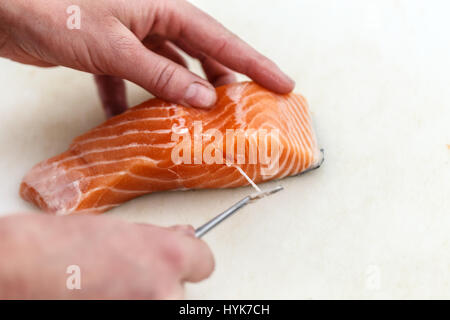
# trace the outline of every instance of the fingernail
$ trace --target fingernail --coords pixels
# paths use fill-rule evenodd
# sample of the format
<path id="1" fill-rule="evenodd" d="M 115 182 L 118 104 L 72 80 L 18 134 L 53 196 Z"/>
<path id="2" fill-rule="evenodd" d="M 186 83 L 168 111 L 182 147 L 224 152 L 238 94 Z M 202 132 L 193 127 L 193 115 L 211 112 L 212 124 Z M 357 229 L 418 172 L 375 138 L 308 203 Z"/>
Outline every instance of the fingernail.
<path id="1" fill-rule="evenodd" d="M 285 81 L 286 80 L 290 83 L 289 85 L 291 90 L 293 90 L 294 89 L 296 84 L 295 80 L 294 80 L 284 72 L 281 69 L 278 65 L 275 65 L 279 72 L 279 74 L 283 75 Z"/>
<path id="2" fill-rule="evenodd" d="M 285 78 L 289 84 L 291 88 L 291 90 L 295 88 L 296 82 L 290 77 L 285 73 L 283 73 L 283 74 Z"/>
<path id="3" fill-rule="evenodd" d="M 215 91 L 199 83 L 192 83 L 188 88 L 185 94 L 185 102 L 192 106 L 197 107 L 201 107 L 205 108 L 210 107 L 215 103 L 216 99 L 216 95 Z"/>
<path id="4" fill-rule="evenodd" d="M 296 83 L 295 80 L 293 80 L 290 76 L 286 75 L 286 78 L 289 79 L 287 80 L 291 82 L 292 87 L 295 87 Z"/>

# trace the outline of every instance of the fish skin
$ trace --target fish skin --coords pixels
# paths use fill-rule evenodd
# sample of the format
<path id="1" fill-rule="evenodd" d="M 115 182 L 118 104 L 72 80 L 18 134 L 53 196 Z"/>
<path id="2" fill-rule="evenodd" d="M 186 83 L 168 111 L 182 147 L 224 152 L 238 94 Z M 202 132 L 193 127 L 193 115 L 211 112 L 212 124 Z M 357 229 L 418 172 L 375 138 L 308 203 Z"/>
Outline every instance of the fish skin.
<path id="1" fill-rule="evenodd" d="M 173 190 L 230 188 L 248 185 L 247 181 L 235 167 L 224 164 L 175 164 L 170 157 L 176 142 L 172 141 L 172 129 L 189 131 L 192 138 L 194 121 L 202 121 L 204 134 L 208 129 L 218 129 L 225 136 L 226 129 L 242 130 L 261 129 L 279 129 L 280 148 L 279 169 L 269 175 L 262 175 L 262 163 L 239 165 L 255 184 L 298 174 L 322 164 L 322 154 L 318 146 L 306 100 L 299 94 L 277 95 L 252 82 L 243 82 L 227 85 L 217 88 L 218 101 L 211 110 L 196 109 L 168 103 L 159 99 L 151 99 L 111 119 L 75 139 L 66 152 L 38 164 L 24 177 L 20 190 L 22 198 L 33 203 L 44 211 L 61 215 L 79 213 L 101 213 L 134 198 L 151 192 Z M 222 157 L 226 158 L 226 144 L 224 144 Z M 247 138 L 245 151 L 247 158 L 249 151 Z M 203 150 L 209 142 L 203 142 Z M 237 162 L 235 153 L 233 161 Z"/>

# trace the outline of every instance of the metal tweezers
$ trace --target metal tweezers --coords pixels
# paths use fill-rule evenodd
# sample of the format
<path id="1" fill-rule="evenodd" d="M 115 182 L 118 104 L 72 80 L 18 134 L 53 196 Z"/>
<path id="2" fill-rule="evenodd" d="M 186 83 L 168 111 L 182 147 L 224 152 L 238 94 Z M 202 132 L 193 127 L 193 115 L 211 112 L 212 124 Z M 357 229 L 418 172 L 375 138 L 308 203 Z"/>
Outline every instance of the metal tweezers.
<path id="1" fill-rule="evenodd" d="M 283 190 L 283 186 L 279 186 L 267 191 L 262 191 L 248 196 L 244 198 L 214 218 L 197 229 L 196 228 L 195 234 L 197 238 L 201 238 L 207 233 L 236 212 L 248 204 L 253 201 L 258 200 L 271 195 L 280 191 Z"/>

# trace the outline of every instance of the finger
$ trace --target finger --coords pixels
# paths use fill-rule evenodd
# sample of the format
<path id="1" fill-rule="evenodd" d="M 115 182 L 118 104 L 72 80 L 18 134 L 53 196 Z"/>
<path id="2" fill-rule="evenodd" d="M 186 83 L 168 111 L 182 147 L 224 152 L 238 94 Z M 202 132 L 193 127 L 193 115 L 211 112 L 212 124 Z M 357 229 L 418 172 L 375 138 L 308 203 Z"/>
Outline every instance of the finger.
<path id="1" fill-rule="evenodd" d="M 202 67 L 208 79 L 213 85 L 214 87 L 218 87 L 224 85 L 233 83 L 237 81 L 236 75 L 231 70 L 219 63 L 215 60 L 208 57 L 202 62 Z"/>
<path id="2" fill-rule="evenodd" d="M 126 99 L 126 91 L 125 82 L 121 79 L 116 77 L 104 75 L 96 75 L 94 76 L 101 102 L 107 118 L 109 118 L 122 113 L 128 109 L 128 105 Z"/>
<path id="3" fill-rule="evenodd" d="M 215 90 L 207 81 L 192 73 L 188 70 L 180 65 L 147 49 L 129 30 L 122 26 L 121 35 L 117 37 L 117 41 L 111 41 L 112 50 L 109 62 L 111 73 L 118 77 L 129 80 L 141 86 L 159 98 L 188 106 L 201 107 L 205 108 L 210 107 L 215 103 L 217 98 Z"/>
<path id="4" fill-rule="evenodd" d="M 219 23 L 211 17 L 186 1 L 180 0 L 171 2 L 171 8 L 176 20 L 182 26 L 178 37 L 196 49 L 202 52 L 226 66 L 238 72 L 245 74 L 263 86 L 278 93 L 287 93 L 293 90 L 295 83 L 285 74 L 279 69 L 277 65 L 270 60 L 259 53 L 225 28 Z"/>
<path id="5" fill-rule="evenodd" d="M 203 241 L 191 236 L 187 236 L 183 235 L 181 246 L 181 250 L 183 251 L 184 263 L 181 272 L 181 280 L 191 282 L 198 282 L 207 278 L 210 276 L 214 269 L 214 264 L 215 266 L 213 255 L 207 244 Z"/>
<path id="6" fill-rule="evenodd" d="M 188 64 L 181 54 L 177 51 L 176 47 L 168 41 L 163 39 L 156 38 L 152 36 L 153 37 L 148 37 L 144 39 L 143 44 L 149 49 L 158 54 L 163 56 L 184 67 L 188 69 Z"/>
<path id="7" fill-rule="evenodd" d="M 165 228 L 149 225 L 140 225 L 141 229 L 146 236 L 151 236 L 150 242 L 154 242 L 155 234 L 159 240 L 156 248 L 160 250 L 161 256 L 166 258 L 167 266 L 172 268 L 174 276 L 178 278 L 177 280 L 181 282 L 189 281 L 190 282 L 198 282 L 208 277 L 214 271 L 214 260 L 213 255 L 207 244 L 203 241 L 195 237 L 194 227 L 190 226 L 176 226 Z"/>
<path id="8" fill-rule="evenodd" d="M 198 59 L 201 63 L 208 80 L 215 87 L 232 83 L 237 81 L 236 76 L 233 71 L 211 58 L 192 48 L 181 40 L 176 42 L 180 48 L 191 56 Z"/>
<path id="9" fill-rule="evenodd" d="M 169 294 L 165 295 L 162 300 L 180 300 L 184 299 L 184 285 L 181 283 L 177 283 L 179 284 L 176 284 L 174 289 L 170 290 Z"/>

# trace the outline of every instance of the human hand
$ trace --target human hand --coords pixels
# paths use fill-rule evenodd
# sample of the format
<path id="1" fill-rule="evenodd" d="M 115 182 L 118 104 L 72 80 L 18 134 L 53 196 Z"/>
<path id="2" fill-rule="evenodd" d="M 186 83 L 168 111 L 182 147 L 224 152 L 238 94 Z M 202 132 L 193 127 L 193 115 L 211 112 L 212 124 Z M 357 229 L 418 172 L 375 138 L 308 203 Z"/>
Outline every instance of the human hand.
<path id="1" fill-rule="evenodd" d="M 0 219 L 0 299 L 172 299 L 183 298 L 183 282 L 196 282 L 207 278 L 214 269 L 213 256 L 206 244 L 195 237 L 193 227 L 183 226 L 164 228 L 148 225 L 131 224 L 107 217 L 85 216 L 58 217 L 38 214 L 12 216 Z M 81 289 L 68 290 L 66 284 L 69 275 L 65 272 L 70 265 L 79 266 Z"/>
<path id="2" fill-rule="evenodd" d="M 60 65 L 104 76 L 97 77 L 103 101 L 113 106 L 112 114 L 121 112 L 125 103 L 122 79 L 127 79 L 141 86 L 160 98 L 189 106 L 207 107 L 215 104 L 216 96 L 213 87 L 235 81 L 235 77 L 232 70 L 245 74 L 263 86 L 279 93 L 287 93 L 293 90 L 294 84 L 274 63 L 256 51 L 209 16 L 184 0 L 38 0 L 34 1 L 22 0 L 2 0 L 0 4 L 0 55 L 19 62 L 41 66 Z M 188 71 L 182 56 L 177 52 L 177 48 L 200 60 L 209 82 Z M 81 10 L 81 24 L 79 30 L 69 30 L 66 26 L 67 15 L 66 10 L 70 5 L 78 5 Z"/>

